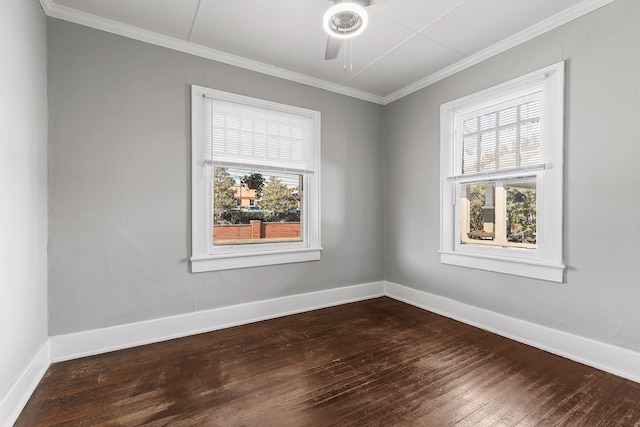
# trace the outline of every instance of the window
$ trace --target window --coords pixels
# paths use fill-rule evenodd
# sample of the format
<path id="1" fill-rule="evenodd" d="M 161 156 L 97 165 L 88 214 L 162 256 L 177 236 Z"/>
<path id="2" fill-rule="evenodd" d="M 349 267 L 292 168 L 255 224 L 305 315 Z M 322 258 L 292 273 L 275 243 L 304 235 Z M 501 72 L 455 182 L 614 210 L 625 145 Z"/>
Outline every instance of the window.
<path id="1" fill-rule="evenodd" d="M 318 260 L 321 252 L 320 241 L 319 165 L 320 157 L 320 112 L 313 111 L 200 87 L 193 85 L 192 93 L 192 272 L 197 272 Z"/>
<path id="2" fill-rule="evenodd" d="M 560 282 L 563 280 L 562 247 L 564 73 L 563 62 L 441 106 L 441 262 L 451 264 Z"/>

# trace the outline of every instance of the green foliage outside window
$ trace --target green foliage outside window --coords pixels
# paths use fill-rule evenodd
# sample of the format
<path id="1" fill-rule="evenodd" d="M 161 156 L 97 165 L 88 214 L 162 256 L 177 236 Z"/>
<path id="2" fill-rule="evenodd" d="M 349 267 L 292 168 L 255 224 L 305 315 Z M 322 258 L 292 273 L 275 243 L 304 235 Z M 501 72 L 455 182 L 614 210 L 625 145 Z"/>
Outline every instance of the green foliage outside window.
<path id="1" fill-rule="evenodd" d="M 230 224 L 249 224 L 251 220 L 291 222 L 300 222 L 300 211 L 297 207 L 297 202 L 294 196 L 295 189 L 287 187 L 277 176 L 270 176 L 265 180 L 261 174 L 256 173 L 239 178 L 241 185 L 248 185 L 251 181 L 251 186 L 255 191 L 256 199 L 262 211 L 254 212 L 240 209 L 237 204 L 236 193 L 238 185 L 235 178 L 230 174 L 227 168 L 221 167 L 214 167 L 214 173 L 213 216 L 215 225 Z"/>
<path id="2" fill-rule="evenodd" d="M 234 184 L 235 186 L 235 180 L 228 172 L 226 168 L 216 167 L 214 169 L 214 183 L 213 206 L 214 223 L 218 223 L 222 218 L 224 214 L 236 206 Z"/>
<path id="3" fill-rule="evenodd" d="M 293 189 L 289 188 L 278 178 L 274 176 L 270 176 L 263 187 L 262 197 L 260 202 L 261 208 L 269 213 L 273 220 L 286 220 L 287 214 L 296 208 L 296 201 L 293 195 Z"/>
<path id="4" fill-rule="evenodd" d="M 510 226 L 508 239 L 514 241 L 532 243 L 536 243 L 537 221 L 537 202 L 536 197 L 537 193 L 536 189 L 526 188 L 521 188 L 514 186 L 507 186 L 507 215 Z"/>
<path id="5" fill-rule="evenodd" d="M 518 187 L 516 183 L 506 185 L 506 190 L 507 196 L 506 205 L 508 225 L 507 236 L 510 241 L 536 243 L 537 221 L 537 192 L 535 188 Z M 471 231 L 476 231 L 483 230 L 484 222 L 483 206 L 485 205 L 485 200 L 486 184 L 470 184 L 466 186 L 470 212 L 469 219 Z"/>
<path id="6" fill-rule="evenodd" d="M 467 196 L 470 206 L 470 231 L 483 230 L 484 226 L 484 220 L 483 207 L 485 204 L 485 198 L 486 184 L 473 184 L 467 186 Z"/>

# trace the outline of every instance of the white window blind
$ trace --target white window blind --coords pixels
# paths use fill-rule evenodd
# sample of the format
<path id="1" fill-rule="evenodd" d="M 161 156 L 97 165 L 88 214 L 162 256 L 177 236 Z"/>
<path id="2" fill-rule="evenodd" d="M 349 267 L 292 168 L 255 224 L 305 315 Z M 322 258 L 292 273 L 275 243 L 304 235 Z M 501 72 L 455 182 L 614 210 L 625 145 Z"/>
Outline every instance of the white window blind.
<path id="1" fill-rule="evenodd" d="M 513 105 L 503 106 L 496 110 L 465 118 L 461 123 L 462 131 L 462 175 L 496 172 L 511 169 L 517 169 L 537 165 L 543 162 L 541 130 L 541 92 L 517 100 Z"/>
<path id="2" fill-rule="evenodd" d="M 314 157 L 313 142 L 315 121 L 311 117 L 205 97 L 205 159 L 218 166 L 233 167 L 251 167 L 261 170 L 277 171 L 304 174 L 314 174 Z"/>

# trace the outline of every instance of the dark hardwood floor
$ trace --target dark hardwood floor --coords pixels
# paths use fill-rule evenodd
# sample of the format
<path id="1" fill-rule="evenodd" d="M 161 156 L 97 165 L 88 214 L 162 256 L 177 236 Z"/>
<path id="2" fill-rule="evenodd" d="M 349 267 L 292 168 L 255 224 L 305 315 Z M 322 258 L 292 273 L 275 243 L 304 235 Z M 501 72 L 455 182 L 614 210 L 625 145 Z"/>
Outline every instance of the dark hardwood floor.
<path id="1" fill-rule="evenodd" d="M 453 426 L 542 426 L 561 425 L 590 426 L 640 426 L 640 385 L 458 322 L 384 297 L 340 306 L 52 365 L 18 420 L 15 426 L 136 426 Z"/>

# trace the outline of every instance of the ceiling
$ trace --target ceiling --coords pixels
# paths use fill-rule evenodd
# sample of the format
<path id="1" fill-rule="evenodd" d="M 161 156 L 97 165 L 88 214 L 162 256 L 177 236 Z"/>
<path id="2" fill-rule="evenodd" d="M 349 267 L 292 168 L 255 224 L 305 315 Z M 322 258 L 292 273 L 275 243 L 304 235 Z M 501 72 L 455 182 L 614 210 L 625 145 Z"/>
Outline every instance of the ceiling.
<path id="1" fill-rule="evenodd" d="M 151 43 L 382 104 L 386 104 L 609 3 L 614 0 L 387 0 L 368 7 L 369 25 L 365 32 L 352 40 L 353 71 L 344 72 L 345 46 L 336 60 L 324 61 L 324 53 L 327 37 L 322 27 L 321 17 L 332 4 L 330 0 L 39 0 L 48 15 Z"/>

